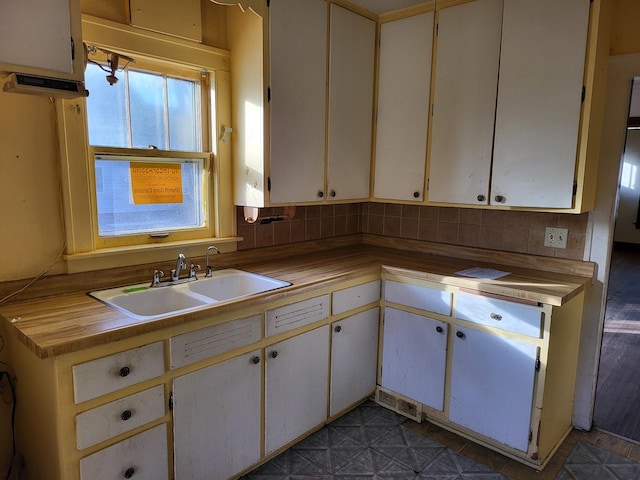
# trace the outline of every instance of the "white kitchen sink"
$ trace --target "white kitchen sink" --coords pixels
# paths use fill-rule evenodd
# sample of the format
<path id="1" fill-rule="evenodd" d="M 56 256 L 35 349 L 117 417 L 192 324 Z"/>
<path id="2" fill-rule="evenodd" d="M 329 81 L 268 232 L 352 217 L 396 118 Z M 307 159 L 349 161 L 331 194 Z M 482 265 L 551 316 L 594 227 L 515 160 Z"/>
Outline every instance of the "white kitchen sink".
<path id="1" fill-rule="evenodd" d="M 215 270 L 210 277 L 202 277 L 192 281 L 171 285 L 152 287 L 147 283 L 90 292 L 90 296 L 123 313 L 133 318 L 141 320 L 150 320 L 170 315 L 174 315 L 200 309 L 216 303 L 244 298 L 260 293 L 291 285 L 291 283 L 260 275 L 236 269 Z"/>

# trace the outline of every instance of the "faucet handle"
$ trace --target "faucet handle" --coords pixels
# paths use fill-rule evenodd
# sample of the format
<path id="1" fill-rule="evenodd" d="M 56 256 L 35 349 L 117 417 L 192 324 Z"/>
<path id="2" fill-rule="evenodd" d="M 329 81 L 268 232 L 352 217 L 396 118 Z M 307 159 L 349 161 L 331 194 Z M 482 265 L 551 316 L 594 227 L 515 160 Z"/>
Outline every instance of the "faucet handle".
<path id="1" fill-rule="evenodd" d="M 196 273 L 196 269 L 197 271 L 201 270 L 201 266 L 199 265 L 194 265 L 193 262 L 190 266 L 189 278 L 197 278 Z"/>
<path id="2" fill-rule="evenodd" d="M 160 281 L 160 278 L 164 276 L 164 272 L 161 270 L 154 270 L 152 284 L 151 282 L 151 287 L 153 287 L 159 285 Z"/>

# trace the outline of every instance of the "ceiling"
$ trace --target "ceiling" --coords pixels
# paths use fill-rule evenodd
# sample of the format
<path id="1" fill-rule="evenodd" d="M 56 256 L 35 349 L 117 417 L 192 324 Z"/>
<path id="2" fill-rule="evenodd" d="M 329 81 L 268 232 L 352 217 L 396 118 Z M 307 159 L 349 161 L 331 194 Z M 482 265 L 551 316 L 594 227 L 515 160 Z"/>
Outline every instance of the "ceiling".
<path id="1" fill-rule="evenodd" d="M 385 13 L 420 4 L 425 3 L 425 0 L 351 0 L 352 3 L 359 5 L 377 14 Z"/>

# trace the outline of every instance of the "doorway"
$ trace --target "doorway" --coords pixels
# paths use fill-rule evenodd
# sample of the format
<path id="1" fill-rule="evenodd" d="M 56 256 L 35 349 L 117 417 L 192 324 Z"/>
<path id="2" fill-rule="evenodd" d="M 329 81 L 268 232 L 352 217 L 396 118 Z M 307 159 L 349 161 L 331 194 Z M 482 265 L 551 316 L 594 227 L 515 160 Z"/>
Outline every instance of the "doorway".
<path id="1" fill-rule="evenodd" d="M 640 442 L 640 409 L 636 408 L 640 400 L 640 76 L 633 81 L 625 146 L 618 189 L 613 248 L 610 261 L 610 268 L 600 362 L 596 392 L 593 422 L 596 427 L 611 433 Z"/>

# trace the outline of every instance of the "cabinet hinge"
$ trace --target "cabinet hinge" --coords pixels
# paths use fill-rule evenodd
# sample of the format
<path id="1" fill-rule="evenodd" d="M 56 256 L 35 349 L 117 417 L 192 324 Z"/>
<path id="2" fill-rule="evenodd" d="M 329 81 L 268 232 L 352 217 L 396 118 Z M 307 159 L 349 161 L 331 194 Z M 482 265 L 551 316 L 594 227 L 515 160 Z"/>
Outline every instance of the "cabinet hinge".
<path id="1" fill-rule="evenodd" d="M 271 98 L 271 91 L 270 87 L 267 87 L 267 101 L 270 102 Z"/>
<path id="2" fill-rule="evenodd" d="M 533 438 L 533 434 L 532 430 L 530 430 L 528 438 L 528 441 L 531 442 Z"/>
<path id="3" fill-rule="evenodd" d="M 430 178 L 427 178 L 426 190 L 429 191 L 429 186 Z"/>
<path id="4" fill-rule="evenodd" d="M 270 0 L 267 0 L 267 6 L 269 9 L 270 5 Z"/>
<path id="5" fill-rule="evenodd" d="M 535 371 L 538 372 L 540 371 L 541 363 L 539 358 L 536 358 L 535 367 Z"/>
<path id="6" fill-rule="evenodd" d="M 586 86 L 583 86 L 582 89 L 581 98 L 581 102 L 585 102 L 584 101 L 586 97 Z"/>
<path id="7" fill-rule="evenodd" d="M 435 34 L 436 37 L 438 37 L 439 29 L 439 23 L 436 23 Z"/>
<path id="8" fill-rule="evenodd" d="M 72 60 L 76 59 L 75 58 L 75 45 L 73 37 L 70 37 L 71 56 Z"/>
<path id="9" fill-rule="evenodd" d="M 577 190 L 578 186 L 577 182 L 574 182 L 573 187 L 573 191 L 572 189 L 573 195 L 574 197 L 577 193 Z"/>
<path id="10" fill-rule="evenodd" d="M 170 411 L 174 410 L 173 409 L 173 394 L 171 391 L 169 395 L 169 399 L 168 406 Z"/>
<path id="11" fill-rule="evenodd" d="M 271 181 L 270 177 L 271 176 L 267 177 L 267 191 L 271 192 Z"/>

